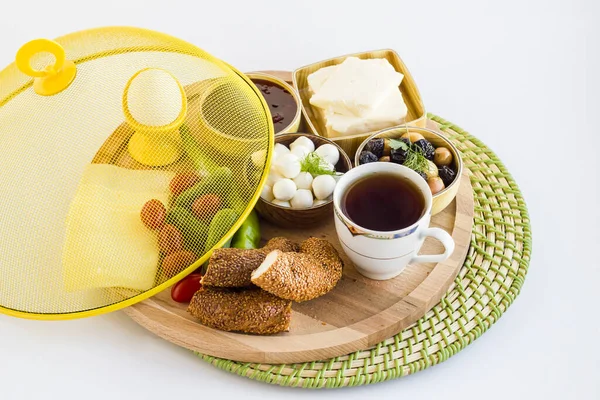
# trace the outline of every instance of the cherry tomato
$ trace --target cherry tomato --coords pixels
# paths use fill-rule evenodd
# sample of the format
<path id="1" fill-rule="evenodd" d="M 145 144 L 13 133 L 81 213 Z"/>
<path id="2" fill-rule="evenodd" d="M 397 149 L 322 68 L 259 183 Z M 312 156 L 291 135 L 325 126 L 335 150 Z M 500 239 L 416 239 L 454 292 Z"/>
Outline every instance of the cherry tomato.
<path id="1" fill-rule="evenodd" d="M 173 286 L 171 292 L 172 299 L 177 302 L 182 303 L 186 303 L 190 302 L 195 293 L 201 288 L 200 280 L 203 276 L 200 274 L 191 274 Z"/>

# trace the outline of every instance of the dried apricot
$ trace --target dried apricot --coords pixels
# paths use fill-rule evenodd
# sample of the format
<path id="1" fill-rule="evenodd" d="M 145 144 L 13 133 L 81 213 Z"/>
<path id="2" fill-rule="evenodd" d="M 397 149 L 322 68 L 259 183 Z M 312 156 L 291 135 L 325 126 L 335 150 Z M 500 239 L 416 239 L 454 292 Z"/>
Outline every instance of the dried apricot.
<path id="1" fill-rule="evenodd" d="M 166 214 L 166 209 L 164 205 L 161 201 L 156 199 L 153 199 L 144 204 L 140 213 L 141 219 L 145 226 L 153 230 L 159 229 L 165 224 Z"/>
<path id="2" fill-rule="evenodd" d="M 192 212 L 198 219 L 203 220 L 209 219 L 213 217 L 219 210 L 221 206 L 221 200 L 218 195 L 212 194 L 207 194 L 197 198 L 192 205 Z"/>

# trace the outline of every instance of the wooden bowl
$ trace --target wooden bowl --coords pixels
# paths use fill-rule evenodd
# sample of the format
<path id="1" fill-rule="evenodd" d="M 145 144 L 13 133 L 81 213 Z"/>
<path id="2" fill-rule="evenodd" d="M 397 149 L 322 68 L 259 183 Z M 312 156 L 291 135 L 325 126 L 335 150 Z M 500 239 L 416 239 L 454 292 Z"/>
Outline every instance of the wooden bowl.
<path id="1" fill-rule="evenodd" d="M 360 165 L 359 158 L 360 154 L 363 150 L 369 140 L 376 138 L 398 138 L 408 131 L 420 133 L 426 139 L 433 144 L 436 148 L 441 146 L 449 149 L 452 154 L 453 158 L 452 166 L 456 174 L 454 181 L 447 187 L 443 190 L 433 195 L 432 211 L 432 215 L 439 213 L 449 205 L 456 196 L 458 192 L 463 168 L 463 162 L 458 150 L 451 141 L 441 134 L 432 130 L 420 127 L 408 126 L 410 127 L 392 128 L 386 129 L 378 132 L 365 139 L 358 148 L 355 157 L 355 165 Z"/>
<path id="2" fill-rule="evenodd" d="M 312 227 L 326 223 L 333 218 L 333 200 L 318 206 L 306 209 L 293 209 L 279 206 L 260 198 L 256 204 L 255 208 L 261 217 L 278 226 L 285 228 L 297 228 L 299 229 Z M 279 134 L 275 136 L 275 143 L 280 143 L 288 146 L 300 136 L 305 136 L 313 141 L 315 148 L 327 143 L 334 145 L 340 153 L 340 157 L 338 162 L 335 166 L 335 171 L 344 173 L 351 169 L 352 165 L 350 159 L 339 145 L 327 139 L 316 135 L 301 133 L 293 134 Z"/>
<path id="3" fill-rule="evenodd" d="M 299 94 L 302 105 L 302 112 L 305 118 L 308 129 L 315 134 L 329 138 L 341 147 L 350 157 L 354 157 L 357 149 L 364 140 L 375 132 L 368 132 L 346 136 L 334 137 L 335 133 L 327 129 L 323 111 L 319 108 L 311 105 L 309 100 L 312 94 L 308 87 L 307 76 L 323 67 L 340 64 L 348 57 L 355 57 L 363 59 L 386 58 L 396 70 L 404 75 L 400 88 L 402 94 L 408 110 L 405 120 L 406 125 L 425 127 L 426 120 L 426 112 L 418 89 L 409 71 L 396 52 L 389 49 L 385 49 L 342 56 L 315 63 L 298 69 L 293 72 L 293 83 Z"/>
<path id="4" fill-rule="evenodd" d="M 246 76 L 250 78 L 252 81 L 257 80 L 263 80 L 268 81 L 286 90 L 291 94 L 295 101 L 297 109 L 293 119 L 292 120 L 289 125 L 279 132 L 275 134 L 294 133 L 298 131 L 300 125 L 302 113 L 301 110 L 301 103 L 300 98 L 297 92 L 293 87 L 283 80 L 275 76 L 269 74 L 258 72 L 254 72 L 252 73 L 247 73 Z"/>

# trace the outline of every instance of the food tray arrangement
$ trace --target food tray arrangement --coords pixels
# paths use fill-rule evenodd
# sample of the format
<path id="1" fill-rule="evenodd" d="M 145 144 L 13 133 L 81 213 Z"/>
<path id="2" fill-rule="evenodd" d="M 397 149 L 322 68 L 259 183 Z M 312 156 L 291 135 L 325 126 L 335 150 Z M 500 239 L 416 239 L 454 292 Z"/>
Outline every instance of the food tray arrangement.
<path id="1" fill-rule="evenodd" d="M 327 240 L 335 246 L 344 263 L 344 276 L 330 294 L 305 303 L 293 303 L 290 331 L 281 335 L 264 337 L 233 332 L 225 332 L 202 325 L 186 311 L 187 305 L 175 302 L 168 290 L 150 299 L 127 308 L 125 312 L 140 325 L 169 341 L 192 350 L 242 361 L 285 362 L 312 361 L 368 347 L 411 324 L 433 306 L 448 289 L 466 257 L 473 223 L 473 197 L 467 169 L 461 178 L 461 190 L 451 206 L 447 207 L 432 219 L 432 224 L 452 233 L 456 248 L 451 258 L 444 262 L 434 263 L 416 263 L 410 266 L 398 277 L 384 281 L 374 281 L 359 274 L 340 246 L 331 216 L 332 210 L 325 207 L 318 218 L 310 218 L 315 209 L 299 210 L 282 209 L 275 215 L 263 212 L 268 203 L 259 199 L 263 243 L 272 238 L 283 237 L 299 242 L 308 237 L 314 236 Z M 428 254 L 439 252 L 440 245 L 428 239 L 420 251 Z M 291 223 L 283 223 L 286 214 L 291 216 L 290 221 L 301 225 L 308 219 L 314 224 L 319 217 L 325 221 L 314 226 L 295 226 Z M 277 134 L 276 143 L 287 143 L 299 135 Z M 289 73 L 270 71 L 270 74 L 287 82 L 290 78 Z M 122 159 L 118 154 L 124 148 L 116 145 L 112 159 Z M 352 299 L 365 299 L 357 302 Z"/>
<path id="2" fill-rule="evenodd" d="M 531 229 L 526 205 L 519 188 L 502 162 L 484 143 L 452 123 L 433 114 L 428 114 L 428 127 L 439 130 L 449 137 L 461 152 L 465 165 L 469 169 L 475 204 L 474 225 L 468 255 L 455 280 L 452 289 L 428 312 L 416 322 L 397 334 L 369 348 L 338 357 L 314 362 L 292 364 L 244 363 L 198 354 L 205 361 L 219 368 L 238 375 L 276 385 L 309 388 L 332 388 L 372 384 L 412 374 L 445 361 L 477 339 L 493 325 L 511 305 L 520 292 L 527 273 L 531 252 Z"/>
<path id="3" fill-rule="evenodd" d="M 408 374 L 444 360 L 477 337 L 495 321 L 517 296 L 529 262 L 530 234 L 526 208 L 517 187 L 493 154 L 481 143 L 457 127 L 425 111 L 417 86 L 398 54 L 392 50 L 377 50 L 332 58 L 289 72 L 276 71 L 244 73 L 192 45 L 160 33 L 140 29 L 115 27 L 83 31 L 53 40 L 39 39 L 26 43 L 17 53 L 15 62 L 0 73 L 6 83 L 0 91 L 0 123 L 10 139 L 22 135 L 5 143 L 8 156 L 1 161 L 8 181 L 17 189 L 1 196 L 0 207 L 11 212 L 2 227 L 0 282 L 0 311 L 16 316 L 37 319 L 70 319 L 123 309 L 137 323 L 162 338 L 193 351 L 213 364 L 241 375 L 281 385 L 312 387 L 333 387 L 366 384 Z M 32 168 L 19 157 L 25 147 L 32 154 L 52 151 Z M 103 88 L 97 97 L 89 88 Z M 20 292 L 14 282 L 27 283 Z"/>

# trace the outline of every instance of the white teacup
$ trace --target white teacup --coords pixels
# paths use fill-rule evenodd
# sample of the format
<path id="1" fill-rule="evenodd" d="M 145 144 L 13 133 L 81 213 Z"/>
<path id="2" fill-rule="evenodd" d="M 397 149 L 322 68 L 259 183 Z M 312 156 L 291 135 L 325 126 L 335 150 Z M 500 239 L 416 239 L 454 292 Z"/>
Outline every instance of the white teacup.
<path id="1" fill-rule="evenodd" d="M 384 280 L 392 278 L 400 274 L 409 263 L 418 263 L 441 262 L 450 257 L 454 250 L 454 242 L 451 236 L 442 229 L 429 227 L 431 217 L 432 195 L 429 187 L 424 179 L 412 170 L 404 166 L 389 162 L 375 162 L 358 166 L 345 173 L 337 183 L 333 196 L 335 225 L 338 237 L 345 252 L 362 275 L 375 280 Z M 356 182 L 382 173 L 396 175 L 409 180 L 418 188 L 424 199 L 424 208 L 421 216 L 417 222 L 405 228 L 394 231 L 374 231 L 357 225 L 347 216 L 342 212 L 342 201 L 347 190 Z M 427 236 L 437 239 L 443 244 L 445 249 L 444 253 L 435 255 L 417 255 L 424 241 Z"/>

